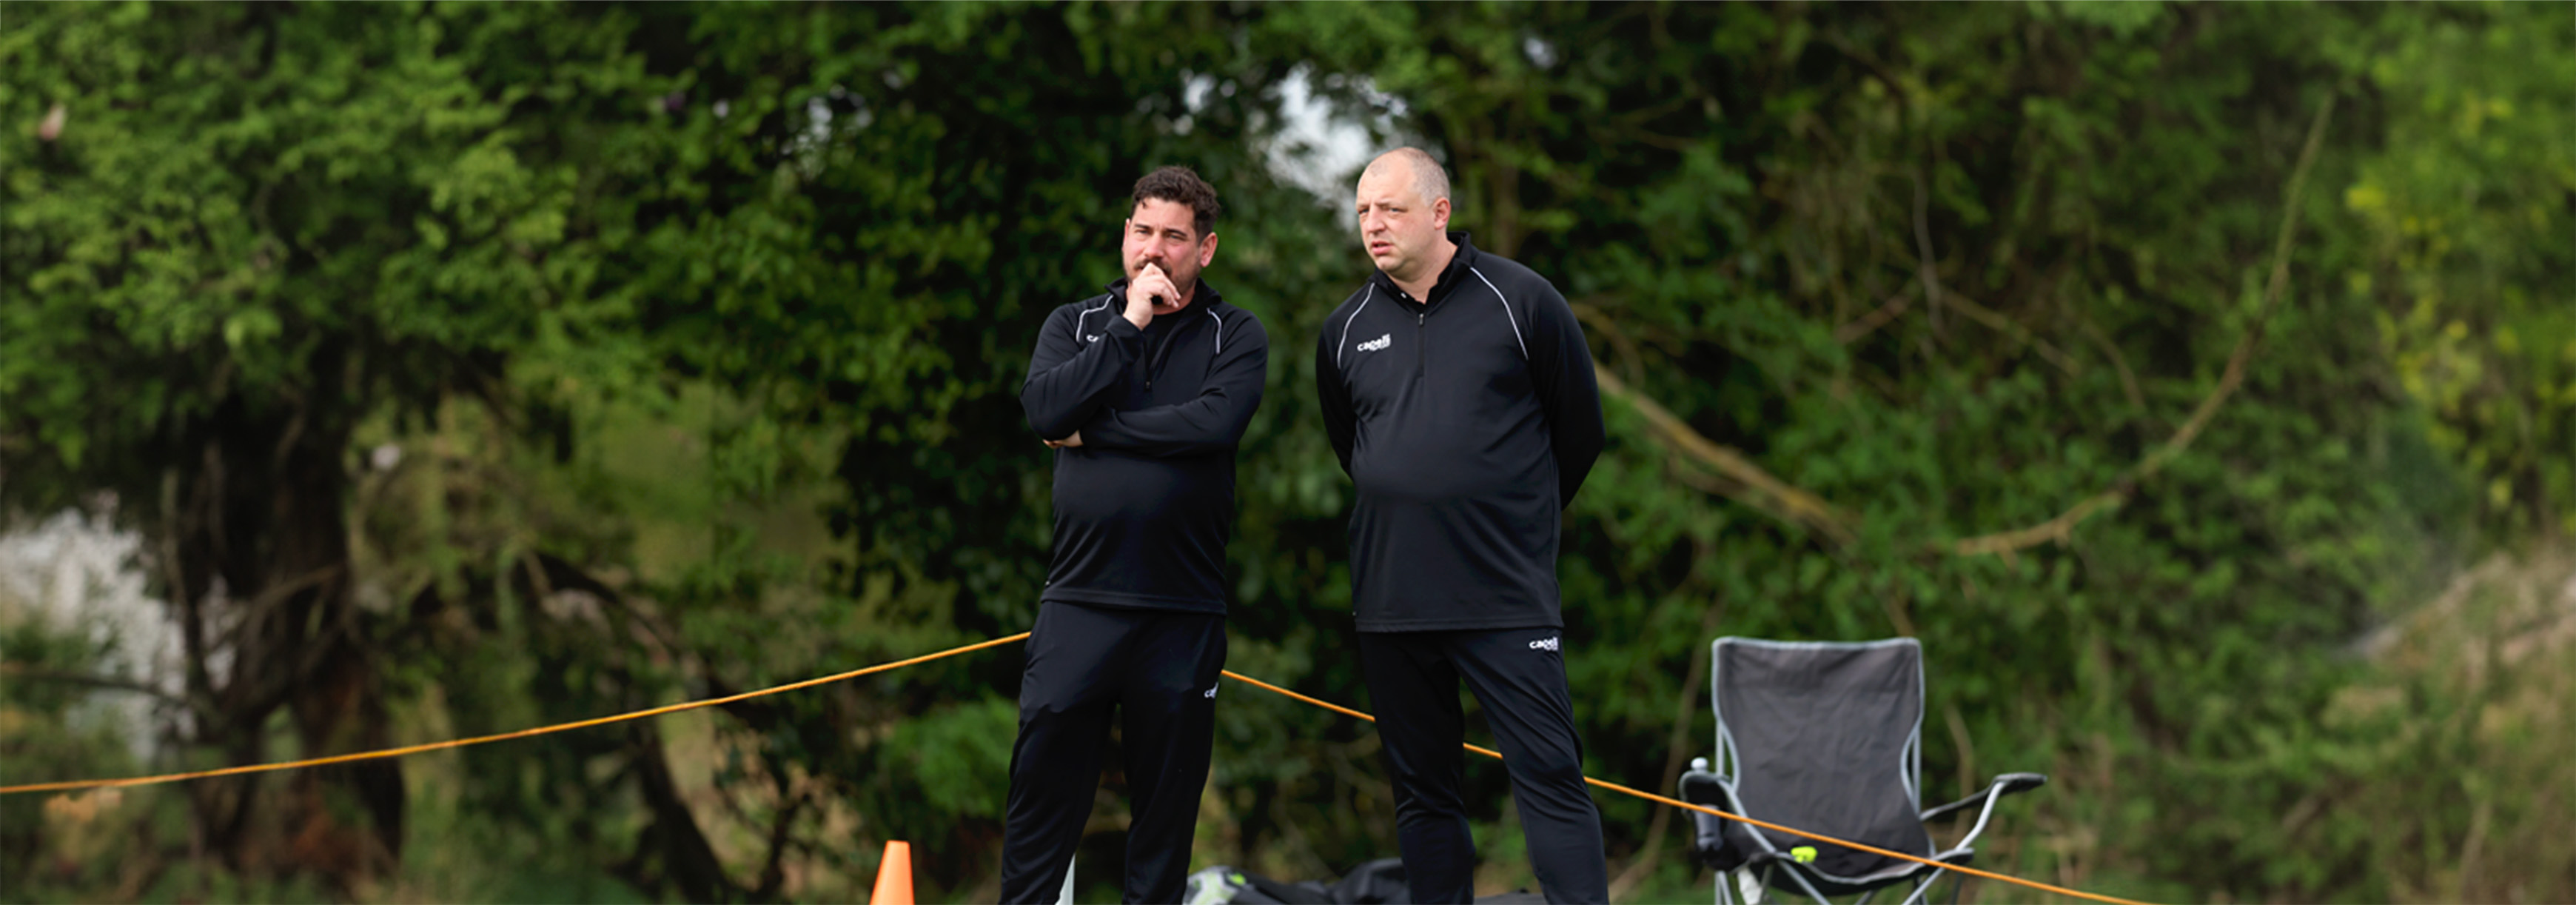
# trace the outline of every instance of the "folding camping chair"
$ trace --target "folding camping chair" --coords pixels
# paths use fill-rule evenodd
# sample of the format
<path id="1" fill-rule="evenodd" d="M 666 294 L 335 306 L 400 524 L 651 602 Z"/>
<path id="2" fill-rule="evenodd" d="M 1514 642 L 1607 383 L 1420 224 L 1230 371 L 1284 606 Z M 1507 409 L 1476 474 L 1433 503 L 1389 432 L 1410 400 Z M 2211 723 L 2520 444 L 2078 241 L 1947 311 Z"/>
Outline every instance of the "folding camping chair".
<path id="1" fill-rule="evenodd" d="M 1924 684 L 1921 646 L 1912 638 L 1855 643 L 1785 642 L 1727 637 L 1713 642 L 1711 684 L 1717 724 L 1718 766 L 1696 757 L 1678 785 L 1681 799 L 1735 814 L 1953 865 L 1967 864 L 2000 798 L 2045 784 L 2037 773 L 2003 773 L 1974 796 L 1921 811 L 1919 783 Z M 1884 888 L 1911 883 L 1906 905 L 1922 902 L 1945 869 L 1794 836 L 1696 812 L 1696 855 L 1717 872 L 1715 903 L 1764 902 L 1766 890 L 1804 894 L 1822 904 L 1830 897 L 1859 894 L 1861 903 Z M 1954 847 L 1935 853 L 1927 823 L 1971 808 L 1977 809 L 1976 823 Z"/>

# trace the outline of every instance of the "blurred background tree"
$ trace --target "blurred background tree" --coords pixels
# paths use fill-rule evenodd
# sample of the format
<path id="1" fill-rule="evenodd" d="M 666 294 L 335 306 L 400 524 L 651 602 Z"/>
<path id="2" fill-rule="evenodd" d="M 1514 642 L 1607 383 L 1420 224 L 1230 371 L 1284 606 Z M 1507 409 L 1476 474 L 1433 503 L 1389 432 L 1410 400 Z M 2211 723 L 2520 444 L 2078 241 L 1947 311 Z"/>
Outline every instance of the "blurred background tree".
<path id="1" fill-rule="evenodd" d="M 1165 162 L 1197 167 L 1228 201 L 1214 283 L 1295 349 L 1366 270 L 1347 233 L 1348 151 L 1419 142 L 1452 165 L 1461 228 L 1556 280 L 1584 318 L 1611 397 L 1612 448 L 1567 519 L 1568 651 L 1594 775 L 1658 789 L 1708 743 L 1703 660 L 1711 637 L 1923 638 L 1932 657 L 1928 798 L 2013 768 L 2053 773 L 1980 863 L 2105 891 L 2152 898 L 2552 899 L 2576 894 L 2562 839 L 2576 802 L 2559 682 L 2575 662 L 2576 302 L 2558 280 L 2576 253 L 2576 17 L 2545 5 L 2376 8 L 2177 5 L 1229 5 L 0 6 L 0 507 L 28 527 L 67 509 L 140 539 L 122 559 L 156 595 L 171 665 L 118 655 L 150 632 L 71 626 L 0 582 L 0 784 L 267 760 L 496 731 L 768 685 L 1025 629 L 1048 549 L 1046 454 L 1027 436 L 1014 396 L 1043 313 L 1117 276 L 1113 234 L 1134 176 Z M 684 717 L 351 768 L 90 795 L 0 798 L 0 898 L 853 899 L 863 896 L 883 839 L 914 840 L 926 896 L 990 899 L 1019 656 L 1006 650 Z M 1314 426 L 1310 359 L 1275 355 L 1270 397 L 1242 447 L 1233 668 L 1334 700 L 1365 704 L 1349 642 L 1343 481 Z M 1392 801 L 1366 727 L 1283 700 L 1229 697 L 1196 858 L 1310 879 L 1394 852 Z M 1672 815 L 1605 797 L 1617 898 L 1661 902 L 1705 895 Z M 1471 768 L 1487 890 L 1529 885 L 1500 769 Z M 1079 863 L 1117 864 L 1121 806 L 1107 793 Z M 92 701 L 148 698 L 147 720 L 100 720 Z"/>

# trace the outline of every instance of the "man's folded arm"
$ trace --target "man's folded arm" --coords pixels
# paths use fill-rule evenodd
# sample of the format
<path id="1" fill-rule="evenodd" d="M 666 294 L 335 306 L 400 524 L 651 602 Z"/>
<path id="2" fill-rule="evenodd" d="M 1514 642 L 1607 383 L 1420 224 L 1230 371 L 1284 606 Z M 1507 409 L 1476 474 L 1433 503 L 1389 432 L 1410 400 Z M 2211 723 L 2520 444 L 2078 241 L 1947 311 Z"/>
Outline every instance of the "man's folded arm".
<path id="1" fill-rule="evenodd" d="M 1266 378 L 1268 343 L 1266 333 L 1257 320 L 1247 317 L 1223 332 L 1221 345 L 1201 394 L 1186 402 L 1127 411 L 1103 408 L 1078 427 L 1086 448 L 1116 449 L 1151 456 L 1190 455 L 1235 447 L 1262 400 Z"/>
<path id="2" fill-rule="evenodd" d="M 1040 334 L 1020 396 L 1029 425 L 1045 440 L 1060 440 L 1075 432 L 1102 410 L 1103 401 L 1123 379 L 1127 369 L 1141 351 L 1143 332 L 1115 312 L 1091 315 L 1099 340 L 1086 342 L 1075 332 L 1080 316 L 1076 308 L 1062 308 L 1050 316 Z"/>

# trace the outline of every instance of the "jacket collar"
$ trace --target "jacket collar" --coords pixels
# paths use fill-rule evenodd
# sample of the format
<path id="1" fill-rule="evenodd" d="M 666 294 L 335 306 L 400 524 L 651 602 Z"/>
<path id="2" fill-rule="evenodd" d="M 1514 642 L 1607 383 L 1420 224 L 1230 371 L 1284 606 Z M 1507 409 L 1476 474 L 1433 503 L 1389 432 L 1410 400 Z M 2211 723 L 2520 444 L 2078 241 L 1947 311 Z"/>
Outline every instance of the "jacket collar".
<path id="1" fill-rule="evenodd" d="M 1475 263 L 1480 254 L 1471 243 L 1469 232 L 1452 230 L 1446 234 L 1457 247 L 1455 254 L 1439 276 L 1426 299 L 1414 300 L 1415 304 L 1426 309 L 1449 295 L 1459 281 L 1466 279 L 1469 271 Z M 1405 297 L 1393 278 L 1380 269 L 1371 274 L 1370 281 L 1392 297 L 1402 301 Z"/>

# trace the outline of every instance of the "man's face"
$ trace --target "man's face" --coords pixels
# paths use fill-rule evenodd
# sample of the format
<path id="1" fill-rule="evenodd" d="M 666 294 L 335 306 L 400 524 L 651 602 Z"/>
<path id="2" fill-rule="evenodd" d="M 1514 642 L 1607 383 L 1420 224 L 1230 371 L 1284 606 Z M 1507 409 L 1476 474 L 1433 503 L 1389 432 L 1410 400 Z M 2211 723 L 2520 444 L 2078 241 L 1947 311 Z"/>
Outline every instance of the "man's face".
<path id="1" fill-rule="evenodd" d="M 1137 204 L 1126 222 L 1122 253 L 1125 273 L 1132 281 L 1148 263 L 1159 266 L 1182 293 L 1191 293 L 1202 270 L 1211 262 L 1216 245 L 1214 233 L 1201 237 L 1196 234 L 1194 211 L 1187 205 L 1162 199 L 1147 198 Z"/>
<path id="2" fill-rule="evenodd" d="M 1357 192 L 1357 218 L 1363 244 L 1372 261 L 1390 276 L 1409 282 L 1421 278 L 1448 226 L 1449 204 L 1446 199 L 1425 203 L 1417 189 L 1409 167 L 1397 162 L 1370 168 L 1359 181 Z"/>

